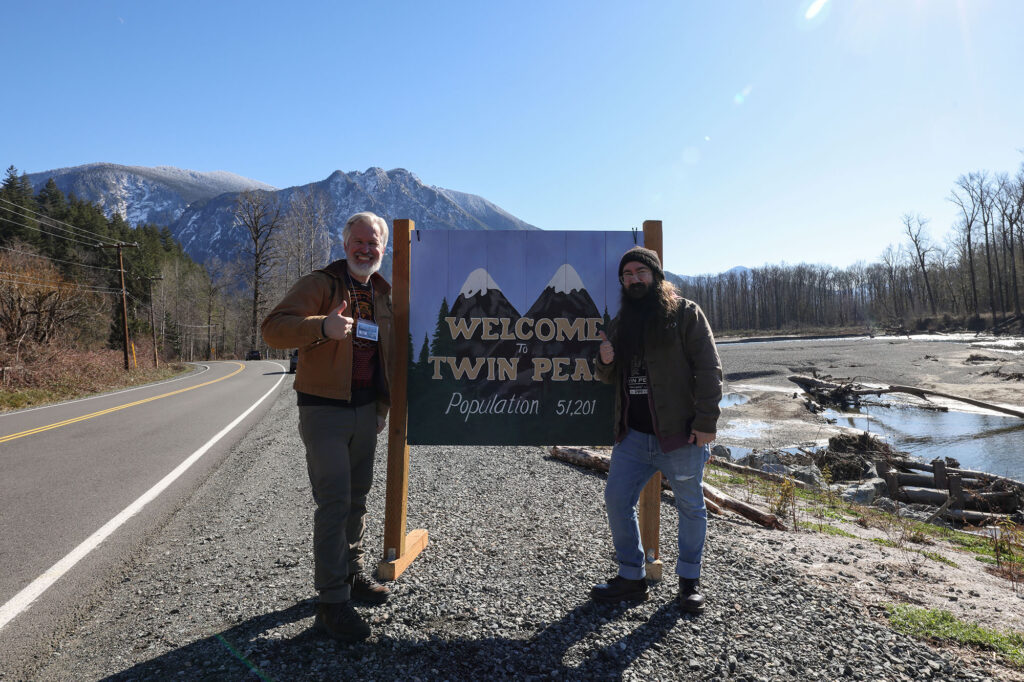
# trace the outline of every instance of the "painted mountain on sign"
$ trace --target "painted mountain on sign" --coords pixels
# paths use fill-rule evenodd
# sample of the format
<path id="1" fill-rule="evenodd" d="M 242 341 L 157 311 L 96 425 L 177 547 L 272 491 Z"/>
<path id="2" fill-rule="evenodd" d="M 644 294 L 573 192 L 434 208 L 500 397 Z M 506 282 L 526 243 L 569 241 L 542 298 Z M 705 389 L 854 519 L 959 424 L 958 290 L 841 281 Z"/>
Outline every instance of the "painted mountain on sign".
<path id="1" fill-rule="evenodd" d="M 450 310 L 451 317 L 469 321 L 475 318 L 486 318 L 509 319 L 509 326 L 513 325 L 521 316 L 507 299 L 498 285 L 484 268 L 478 268 L 469 274 Z M 507 340 L 484 340 L 482 325 L 477 327 L 469 339 L 462 337 L 454 341 L 455 357 L 509 357 L 515 352 L 515 342 Z"/>
<path id="2" fill-rule="evenodd" d="M 583 357 L 596 349 L 595 341 L 583 341 L 586 318 L 601 318 L 596 305 L 573 266 L 567 263 L 560 266 L 525 316 L 532 319 L 575 320 L 579 330 L 573 337 L 560 340 L 556 337 L 548 341 L 540 342 L 533 347 L 532 351 L 546 357 Z"/>

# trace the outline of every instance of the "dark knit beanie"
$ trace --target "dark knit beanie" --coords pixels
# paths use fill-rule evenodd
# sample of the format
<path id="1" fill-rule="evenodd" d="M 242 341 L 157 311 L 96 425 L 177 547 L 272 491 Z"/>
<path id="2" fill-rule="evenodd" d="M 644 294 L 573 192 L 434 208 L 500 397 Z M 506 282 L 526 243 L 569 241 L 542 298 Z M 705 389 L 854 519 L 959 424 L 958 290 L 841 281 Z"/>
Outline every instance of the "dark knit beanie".
<path id="1" fill-rule="evenodd" d="M 659 258 L 656 252 L 652 250 L 637 246 L 627 251 L 622 257 L 619 264 L 618 274 L 621 281 L 622 274 L 625 264 L 632 261 L 638 262 L 649 268 L 652 272 L 656 282 L 664 281 L 664 275 Z"/>

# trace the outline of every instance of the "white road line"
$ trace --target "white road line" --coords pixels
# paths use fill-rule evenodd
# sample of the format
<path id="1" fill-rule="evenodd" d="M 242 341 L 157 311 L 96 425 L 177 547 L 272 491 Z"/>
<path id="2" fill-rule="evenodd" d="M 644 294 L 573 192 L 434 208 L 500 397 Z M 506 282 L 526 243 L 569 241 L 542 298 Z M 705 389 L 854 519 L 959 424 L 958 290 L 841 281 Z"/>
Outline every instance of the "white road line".
<path id="1" fill-rule="evenodd" d="M 27 608 L 52 585 L 121 526 L 160 494 L 195 463 L 214 445 L 250 414 L 269 396 L 277 389 L 284 377 L 283 374 L 269 391 L 268 391 L 251 406 L 140 497 L 22 590 L 0 608 L 0 630 Z"/>
<path id="2" fill-rule="evenodd" d="M 191 373 L 175 378 L 138 386 L 108 393 L 103 393 L 83 398 L 56 403 L 44 405 L 34 408 L 30 408 L 0 413 L 0 419 L 16 415 L 21 415 L 29 412 L 63 406 L 100 398 L 112 396 L 120 394 L 175 382 L 190 378 L 196 377 L 210 370 L 210 366 L 199 363 L 187 363 L 194 364 L 202 368 L 199 372 Z"/>

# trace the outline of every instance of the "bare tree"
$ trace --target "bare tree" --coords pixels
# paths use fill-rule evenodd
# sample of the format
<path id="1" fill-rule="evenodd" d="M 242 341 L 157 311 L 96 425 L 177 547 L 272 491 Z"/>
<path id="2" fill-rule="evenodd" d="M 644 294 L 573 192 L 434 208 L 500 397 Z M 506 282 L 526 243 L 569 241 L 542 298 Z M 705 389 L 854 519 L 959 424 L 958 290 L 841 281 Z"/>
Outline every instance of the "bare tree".
<path id="1" fill-rule="evenodd" d="M 292 197 L 285 218 L 285 231 L 287 238 L 285 253 L 289 266 L 294 266 L 294 272 L 286 272 L 287 279 L 291 281 L 320 267 L 328 262 L 330 254 L 330 237 L 328 229 L 330 214 L 330 204 L 324 192 L 314 189 L 297 191 Z"/>
<path id="2" fill-rule="evenodd" d="M 916 262 L 921 271 L 923 278 L 932 316 L 937 314 L 935 301 L 928 275 L 927 262 L 928 255 L 932 252 L 933 248 L 930 244 L 926 235 L 922 234 L 923 228 L 927 225 L 928 220 L 919 215 L 915 217 L 905 213 L 902 219 L 904 226 L 904 231 L 910 240 L 916 258 Z"/>
<path id="3" fill-rule="evenodd" d="M 1021 316 L 1021 308 L 1018 279 L 1017 256 L 1019 250 L 1015 245 L 1015 230 L 1019 230 L 1019 226 L 1024 203 L 1016 192 L 1020 186 L 1016 179 L 1012 179 L 1005 173 L 996 176 L 996 186 L 995 203 L 999 213 L 999 225 L 1004 247 L 1004 259 L 1007 263 L 1009 271 L 1008 278 L 1008 296 L 1012 298 L 1015 316 Z"/>
<path id="4" fill-rule="evenodd" d="M 248 190 L 239 194 L 234 209 L 235 225 L 245 229 L 248 239 L 242 248 L 244 255 L 251 260 L 252 266 L 249 275 L 252 294 L 250 350 L 257 349 L 259 319 L 263 303 L 262 294 L 262 287 L 278 257 L 274 237 L 282 222 L 282 211 L 276 194 L 257 190 Z"/>
<path id="5" fill-rule="evenodd" d="M 953 190 L 950 199 L 955 204 L 961 209 L 962 218 L 958 227 L 963 231 L 965 238 L 965 254 L 968 260 L 972 307 L 971 310 L 976 316 L 979 310 L 977 293 L 972 234 L 981 209 L 980 205 L 975 196 L 974 188 L 975 174 L 971 173 L 967 176 L 960 176 L 956 182 L 961 191 Z"/>

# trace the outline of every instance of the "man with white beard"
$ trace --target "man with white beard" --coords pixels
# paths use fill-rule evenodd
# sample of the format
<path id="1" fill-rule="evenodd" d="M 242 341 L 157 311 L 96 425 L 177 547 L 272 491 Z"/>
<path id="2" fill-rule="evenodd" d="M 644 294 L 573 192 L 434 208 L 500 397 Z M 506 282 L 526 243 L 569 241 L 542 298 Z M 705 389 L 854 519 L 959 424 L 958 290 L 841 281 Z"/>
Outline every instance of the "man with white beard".
<path id="1" fill-rule="evenodd" d="M 389 284 L 378 272 L 389 235 L 386 221 L 371 212 L 361 212 L 348 219 L 342 233 L 346 257 L 301 278 L 262 322 L 262 335 L 269 347 L 300 349 L 294 382 L 299 414 L 299 432 L 305 446 L 307 466 L 314 502 L 314 584 L 320 598 L 314 627 L 338 641 L 351 642 L 368 638 L 371 629 L 350 602 L 378 605 L 388 601 L 389 590 L 366 575 L 362 541 L 365 528 L 366 498 L 371 486 L 377 435 L 383 430 L 390 403 L 389 374 L 394 358 L 393 317 Z"/>

